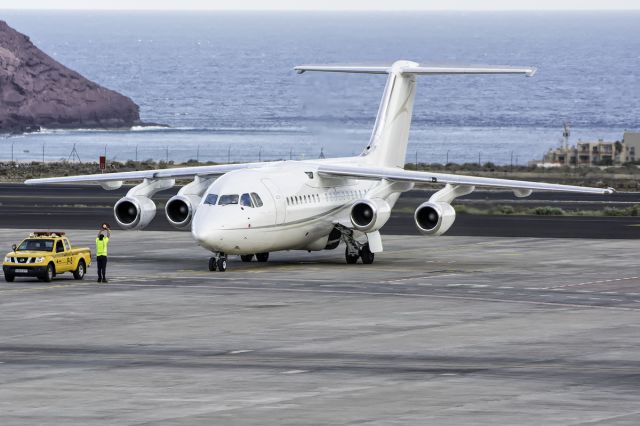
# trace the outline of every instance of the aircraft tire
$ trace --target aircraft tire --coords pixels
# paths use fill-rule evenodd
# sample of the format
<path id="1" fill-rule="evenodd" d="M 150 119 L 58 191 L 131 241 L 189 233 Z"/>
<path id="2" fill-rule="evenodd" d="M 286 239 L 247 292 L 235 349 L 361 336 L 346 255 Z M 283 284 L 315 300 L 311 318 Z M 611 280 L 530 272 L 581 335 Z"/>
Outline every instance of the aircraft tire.
<path id="1" fill-rule="evenodd" d="M 374 253 L 371 252 L 368 244 L 365 244 L 360 251 L 360 256 L 362 260 L 363 264 L 372 264 L 374 261 Z"/>
<path id="2" fill-rule="evenodd" d="M 249 254 L 247 255 L 241 255 L 240 257 L 242 261 L 243 262 L 251 262 L 253 258 L 254 255 L 253 254 Z"/>
<path id="3" fill-rule="evenodd" d="M 227 259 L 223 257 L 222 257 L 217 260 L 217 268 L 219 272 L 223 272 L 226 271 L 227 267 Z"/>
<path id="4" fill-rule="evenodd" d="M 258 253 L 256 254 L 256 258 L 258 262 L 267 262 L 269 257 L 269 253 L 267 252 L 263 253 Z"/>
<path id="5" fill-rule="evenodd" d="M 209 263 L 208 265 L 209 271 L 216 271 L 217 267 L 216 257 L 212 257 L 209 259 Z"/>
<path id="6" fill-rule="evenodd" d="M 345 250 L 345 255 L 346 263 L 349 264 L 356 264 L 360 256 L 358 254 L 354 255 L 349 254 L 348 248 L 346 249 Z"/>

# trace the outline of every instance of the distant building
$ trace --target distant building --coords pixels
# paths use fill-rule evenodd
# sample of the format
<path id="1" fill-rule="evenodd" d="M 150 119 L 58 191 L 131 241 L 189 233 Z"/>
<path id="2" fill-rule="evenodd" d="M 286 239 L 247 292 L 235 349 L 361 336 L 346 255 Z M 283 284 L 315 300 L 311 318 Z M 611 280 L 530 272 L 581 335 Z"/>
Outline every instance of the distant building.
<path id="1" fill-rule="evenodd" d="M 598 166 L 619 165 L 640 160 L 640 133 L 636 132 L 625 132 L 622 141 L 606 141 L 602 140 L 594 141 L 580 141 L 574 146 L 561 147 L 549 150 L 543 157 L 543 162 L 539 165 L 544 167 L 573 166 Z"/>

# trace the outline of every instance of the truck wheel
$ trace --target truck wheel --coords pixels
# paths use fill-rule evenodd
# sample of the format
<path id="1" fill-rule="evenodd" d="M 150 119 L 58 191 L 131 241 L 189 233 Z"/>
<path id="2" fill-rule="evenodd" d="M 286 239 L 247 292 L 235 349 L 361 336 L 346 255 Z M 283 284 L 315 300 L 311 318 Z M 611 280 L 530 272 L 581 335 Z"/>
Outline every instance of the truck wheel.
<path id="1" fill-rule="evenodd" d="M 78 264 L 78 265 L 76 269 L 73 273 L 74 279 L 78 280 L 82 280 L 84 277 L 86 270 L 85 262 L 81 259 Z"/>
<path id="2" fill-rule="evenodd" d="M 44 275 L 42 276 L 42 280 L 46 282 L 51 282 L 55 274 L 54 267 L 52 263 L 49 263 L 46 268 Z"/>
<path id="3" fill-rule="evenodd" d="M 14 282 L 15 278 L 15 275 L 10 274 L 6 273 L 5 274 L 5 281 L 8 282 Z"/>

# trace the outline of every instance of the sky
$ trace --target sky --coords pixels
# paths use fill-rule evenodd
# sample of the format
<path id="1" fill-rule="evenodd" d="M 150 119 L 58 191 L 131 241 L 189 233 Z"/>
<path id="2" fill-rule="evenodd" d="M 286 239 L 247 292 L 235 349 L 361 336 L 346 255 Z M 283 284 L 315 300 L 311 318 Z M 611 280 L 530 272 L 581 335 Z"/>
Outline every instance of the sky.
<path id="1" fill-rule="evenodd" d="M 15 9 L 19 10 L 32 9 L 139 10 L 359 10 L 363 11 L 374 10 L 501 10 L 640 10 L 640 1 L 636 0 L 439 0 L 289 0 L 215 0 L 211 1 L 197 0 L 97 0 L 93 1 L 81 0 L 0 0 L 0 9 Z"/>

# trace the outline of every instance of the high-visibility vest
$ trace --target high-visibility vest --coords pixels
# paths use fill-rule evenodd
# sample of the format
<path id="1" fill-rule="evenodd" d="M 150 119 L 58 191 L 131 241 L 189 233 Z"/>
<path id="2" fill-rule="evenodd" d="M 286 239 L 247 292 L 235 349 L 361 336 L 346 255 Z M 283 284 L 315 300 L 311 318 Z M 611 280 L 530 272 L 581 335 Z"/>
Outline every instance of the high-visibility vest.
<path id="1" fill-rule="evenodd" d="M 105 236 L 101 241 L 99 238 L 96 238 L 96 256 L 107 256 L 107 247 L 109 240 L 109 238 Z"/>

